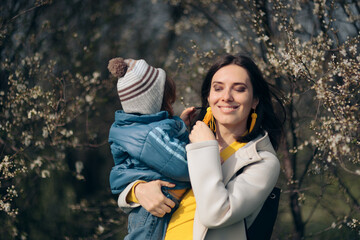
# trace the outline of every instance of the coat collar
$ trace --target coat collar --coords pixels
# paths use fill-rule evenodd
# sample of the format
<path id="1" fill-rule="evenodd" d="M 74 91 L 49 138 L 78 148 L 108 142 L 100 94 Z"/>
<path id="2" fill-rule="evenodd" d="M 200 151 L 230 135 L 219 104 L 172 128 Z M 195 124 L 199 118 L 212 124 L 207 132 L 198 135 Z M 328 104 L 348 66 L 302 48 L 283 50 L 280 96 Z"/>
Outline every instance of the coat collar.
<path id="1" fill-rule="evenodd" d="M 271 144 L 270 139 L 266 131 L 265 134 L 254 139 L 238 150 L 224 162 L 222 166 L 222 170 L 224 178 L 224 183 L 227 184 L 232 177 L 243 167 L 261 160 L 263 158 L 257 153 L 260 151 L 265 150 L 270 152 L 276 155 L 276 153 Z"/>

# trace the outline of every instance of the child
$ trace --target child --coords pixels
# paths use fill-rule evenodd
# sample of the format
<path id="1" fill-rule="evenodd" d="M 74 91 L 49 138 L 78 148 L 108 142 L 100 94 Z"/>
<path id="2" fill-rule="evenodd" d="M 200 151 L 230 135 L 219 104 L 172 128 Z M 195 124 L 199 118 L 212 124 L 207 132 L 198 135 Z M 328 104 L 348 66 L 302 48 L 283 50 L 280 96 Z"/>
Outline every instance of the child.
<path id="1" fill-rule="evenodd" d="M 119 194 L 131 183 L 137 184 L 141 180 L 146 182 L 158 179 L 176 184 L 174 189 L 162 188 L 163 194 L 172 200 L 177 204 L 172 210 L 172 213 L 177 207 L 181 196 L 190 185 L 186 157 L 185 147 L 189 140 L 186 125 L 179 117 L 173 116 L 172 104 L 175 100 L 175 83 L 166 74 L 164 70 L 150 66 L 143 60 L 137 60 L 116 58 L 109 61 L 108 69 L 118 79 L 117 88 L 123 110 L 115 112 L 115 121 L 110 128 L 109 141 L 115 164 L 110 173 L 110 186 L 113 194 Z M 162 218 L 155 217 L 140 206 L 131 211 L 128 218 L 128 234 L 124 239 L 164 239 L 167 225 L 171 215 L 167 214 Z"/>

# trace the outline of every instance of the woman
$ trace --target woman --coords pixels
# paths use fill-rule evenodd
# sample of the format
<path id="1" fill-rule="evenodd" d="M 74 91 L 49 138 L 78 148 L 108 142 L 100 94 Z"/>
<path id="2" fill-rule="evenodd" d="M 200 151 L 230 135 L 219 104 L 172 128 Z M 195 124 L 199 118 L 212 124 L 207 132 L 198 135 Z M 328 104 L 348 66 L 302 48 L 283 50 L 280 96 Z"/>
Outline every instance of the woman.
<path id="1" fill-rule="evenodd" d="M 211 129 L 203 121 L 197 121 L 193 128 L 189 137 L 191 143 L 186 146 L 189 171 L 192 188 L 183 198 L 179 207 L 172 216 L 164 239 L 246 239 L 245 221 L 249 228 L 260 210 L 264 202 L 276 183 L 280 172 L 280 165 L 274 149 L 278 147 L 281 131 L 281 123 L 274 113 L 269 87 L 258 68 L 251 59 L 244 56 L 237 56 L 227 55 L 211 67 L 203 82 L 201 95 L 203 108 L 208 110 L 205 117 L 209 122 Z M 162 216 L 171 211 L 172 201 L 161 194 L 160 186 L 171 186 L 171 184 L 163 181 L 155 181 L 138 184 L 134 191 L 133 201 L 138 202 L 153 215 Z M 123 191 L 119 197 L 119 206 L 124 209 L 138 205 L 129 201 L 130 184 L 128 189 Z M 195 108 L 187 108 L 180 117 L 185 120 L 194 115 Z M 205 115 L 205 110 L 201 111 L 199 120 Z"/>

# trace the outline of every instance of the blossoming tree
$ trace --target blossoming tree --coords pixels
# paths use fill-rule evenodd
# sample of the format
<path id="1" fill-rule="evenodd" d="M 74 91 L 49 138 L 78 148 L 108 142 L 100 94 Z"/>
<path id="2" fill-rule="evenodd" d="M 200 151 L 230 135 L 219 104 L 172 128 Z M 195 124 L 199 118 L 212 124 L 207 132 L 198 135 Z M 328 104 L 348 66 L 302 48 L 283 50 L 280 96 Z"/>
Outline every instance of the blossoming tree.
<path id="1" fill-rule="evenodd" d="M 111 168 L 112 158 L 106 145 L 108 128 L 112 122 L 113 111 L 118 108 L 114 79 L 107 79 L 106 64 L 109 59 L 116 56 L 144 58 L 172 72 L 181 98 L 176 105 L 177 113 L 181 112 L 183 105 L 198 105 L 201 80 L 209 66 L 219 54 L 241 52 L 252 57 L 262 70 L 266 78 L 282 96 L 287 113 L 284 138 L 278 154 L 282 164 L 282 173 L 279 184 L 283 191 L 274 238 L 283 239 L 308 239 L 320 237 L 324 239 L 353 239 L 359 236 L 360 194 L 357 183 L 360 177 L 359 124 L 359 88 L 360 62 L 359 51 L 360 7 L 358 1 L 294 0 L 205 0 L 193 1 L 189 0 L 89 1 L 44 1 L 6 0 L 0 7 L 0 81 L 0 224 L 0 235 L 9 238 L 25 238 L 47 239 L 51 236 L 69 238 L 111 238 L 121 231 L 126 231 L 125 221 L 107 187 L 107 171 Z M 102 189 L 93 196 L 89 192 L 100 185 Z M 99 165 L 110 168 L 100 173 Z M 101 163 L 94 167 L 88 159 Z M 93 151 L 86 154 L 85 148 Z"/>
<path id="2" fill-rule="evenodd" d="M 283 99 L 287 112 L 284 141 L 278 153 L 282 163 L 282 186 L 283 192 L 279 221 L 284 227 L 285 212 L 292 214 L 293 230 L 287 232 L 287 236 L 296 239 L 324 234 L 332 229 L 353 229 L 354 235 L 358 235 L 360 214 L 359 193 L 351 181 L 359 181 L 360 172 L 359 129 L 359 93 L 360 63 L 359 50 L 360 30 L 359 4 L 354 1 L 283 1 L 279 0 L 263 1 L 259 0 L 231 1 L 222 0 L 182 1 L 174 1 L 168 0 L 169 4 L 173 4 L 183 9 L 182 19 L 173 27 L 179 36 L 194 32 L 192 51 L 184 49 L 184 56 L 178 59 L 179 66 L 188 71 L 178 71 L 191 80 L 183 84 L 185 102 L 194 102 L 191 93 L 200 89 L 197 79 L 202 78 L 204 70 L 217 54 L 242 52 L 251 56 L 260 66 L 267 80 L 283 93 Z M 323 229 L 312 230 L 311 226 L 321 214 L 323 218 Z M 338 195 L 337 199 L 332 198 L 333 193 Z M 277 236 L 284 236 L 286 231 Z"/>

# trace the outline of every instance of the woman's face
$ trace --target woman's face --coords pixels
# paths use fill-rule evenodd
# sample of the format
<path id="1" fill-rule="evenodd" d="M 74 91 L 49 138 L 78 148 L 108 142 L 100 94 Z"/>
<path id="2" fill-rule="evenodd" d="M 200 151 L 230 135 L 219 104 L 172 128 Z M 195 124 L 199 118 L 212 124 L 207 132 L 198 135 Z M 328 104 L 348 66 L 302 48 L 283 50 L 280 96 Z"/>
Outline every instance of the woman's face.
<path id="1" fill-rule="evenodd" d="M 238 65 L 232 64 L 233 65 L 228 65 L 221 68 L 215 73 L 212 79 L 211 86 L 208 98 L 208 102 L 212 110 L 218 128 L 225 127 L 229 129 L 233 129 L 234 134 L 243 134 L 246 129 L 247 119 L 252 108 L 255 109 L 258 103 L 258 99 L 253 97 L 253 88 L 249 77 L 246 70 Z"/>

